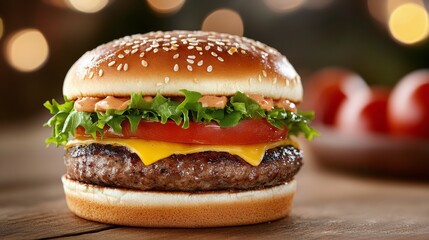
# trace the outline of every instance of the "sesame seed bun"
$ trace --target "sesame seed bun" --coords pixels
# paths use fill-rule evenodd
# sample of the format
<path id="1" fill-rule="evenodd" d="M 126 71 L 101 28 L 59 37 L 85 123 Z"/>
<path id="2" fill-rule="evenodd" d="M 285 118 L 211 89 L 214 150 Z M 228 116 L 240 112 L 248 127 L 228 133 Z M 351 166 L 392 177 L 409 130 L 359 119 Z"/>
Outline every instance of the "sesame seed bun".
<path id="1" fill-rule="evenodd" d="M 296 189 L 296 180 L 279 186 L 257 190 L 230 192 L 226 191 L 213 193 L 207 192 L 200 193 L 164 192 L 137 191 L 115 188 L 111 188 L 86 184 L 71 180 L 63 175 L 62 179 L 68 206 L 72 212 L 81 217 L 90 220 L 119 225 L 154 227 L 214 227 L 252 224 L 276 220 L 287 216 L 291 209 L 292 202 Z"/>
<path id="2" fill-rule="evenodd" d="M 63 94 L 69 99 L 75 99 L 81 97 L 128 96 L 133 92 L 140 92 L 144 95 L 154 95 L 159 92 L 166 96 L 173 96 L 182 95 L 178 90 L 185 89 L 199 92 L 205 95 L 233 95 L 237 90 L 249 94 L 257 94 L 276 99 L 284 98 L 295 102 L 300 102 L 302 98 L 302 87 L 300 78 L 293 67 L 283 55 L 276 50 L 262 43 L 243 37 L 212 32 L 190 31 L 172 31 L 170 32 L 154 32 L 129 36 L 102 45 L 93 50 L 86 53 L 72 66 L 65 78 L 63 89 Z"/>

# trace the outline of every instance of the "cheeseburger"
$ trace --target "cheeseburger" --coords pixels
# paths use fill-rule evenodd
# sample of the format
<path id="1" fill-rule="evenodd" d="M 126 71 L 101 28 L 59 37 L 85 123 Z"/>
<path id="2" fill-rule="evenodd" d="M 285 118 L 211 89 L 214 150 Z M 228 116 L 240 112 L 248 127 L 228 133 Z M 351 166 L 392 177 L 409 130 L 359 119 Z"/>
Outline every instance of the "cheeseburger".
<path id="1" fill-rule="evenodd" d="M 112 224 L 153 227 L 209 227 L 251 224 L 275 220 L 286 216 L 290 211 L 296 187 L 295 175 L 302 165 L 302 152 L 290 136 L 302 133 L 309 139 L 317 133 L 308 125 L 313 114 L 300 112 L 296 108 L 303 94 L 300 78 L 288 60 L 276 50 L 261 43 L 244 37 L 212 32 L 190 31 L 171 31 L 132 35 L 102 45 L 86 53 L 71 67 L 64 80 L 63 91 L 65 102 L 60 104 L 54 100 L 44 103 L 53 115 L 45 125 L 52 127 L 52 136 L 47 139 L 47 144 L 65 145 L 64 159 L 67 171 L 62 180 L 69 209 L 81 218 Z"/>

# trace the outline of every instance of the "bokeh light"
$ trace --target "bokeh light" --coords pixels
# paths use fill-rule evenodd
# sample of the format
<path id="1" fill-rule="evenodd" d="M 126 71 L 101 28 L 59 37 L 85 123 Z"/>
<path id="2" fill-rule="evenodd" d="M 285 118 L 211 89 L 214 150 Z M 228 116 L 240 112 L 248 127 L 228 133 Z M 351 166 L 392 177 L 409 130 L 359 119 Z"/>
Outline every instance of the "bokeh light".
<path id="1" fill-rule="evenodd" d="M 227 33 L 242 36 L 244 31 L 243 22 L 239 14 L 235 11 L 228 9 L 218 9 L 208 15 L 203 22 L 202 27 L 202 31 L 213 31 Z"/>
<path id="2" fill-rule="evenodd" d="M 71 8 L 77 11 L 87 13 L 94 13 L 99 11 L 106 7 L 109 2 L 109 0 L 67 0 L 67 2 Z"/>
<path id="3" fill-rule="evenodd" d="M 369 12 L 373 18 L 380 22 L 381 23 L 385 23 L 386 21 L 386 17 L 388 16 L 387 11 L 387 0 L 367 0 L 367 4 Z"/>
<path id="4" fill-rule="evenodd" d="M 389 28 L 390 32 L 394 39 L 402 43 L 407 44 L 411 44 L 419 42 L 425 39 L 428 35 L 429 28 L 428 21 L 428 14 L 426 10 L 423 6 L 417 4 L 411 3 L 407 3 L 402 5 L 401 5 L 394 10 L 390 16 L 389 21 Z"/>
<path id="5" fill-rule="evenodd" d="M 0 18 L 0 40 L 2 38 L 4 30 L 4 26 L 2 18 Z"/>
<path id="6" fill-rule="evenodd" d="M 413 3 L 417 4 L 421 6 L 424 6 L 423 0 L 367 0 L 367 3 L 368 9 L 372 17 L 381 23 L 386 24 L 388 23 L 390 16 L 395 9 L 400 6 L 406 3 Z"/>
<path id="7" fill-rule="evenodd" d="M 27 72 L 36 70 L 42 66 L 46 61 L 48 57 L 49 53 L 49 49 L 47 41 L 43 35 L 39 30 L 35 29 L 24 29 L 12 35 L 6 42 L 5 48 L 6 59 L 11 66 L 20 71 Z"/>
<path id="8" fill-rule="evenodd" d="M 388 0 L 384 2 L 386 2 L 387 14 L 386 19 L 389 20 L 389 16 L 393 13 L 394 10 L 402 5 L 406 4 L 407 3 L 413 3 L 418 5 L 424 7 L 424 3 L 423 0 Z"/>
<path id="9" fill-rule="evenodd" d="M 164 14 L 171 14 L 175 13 L 181 9 L 185 2 L 185 0 L 147 0 L 147 2 L 150 8 L 157 13 Z"/>
<path id="10" fill-rule="evenodd" d="M 268 8 L 274 12 L 281 13 L 290 12 L 299 8 L 307 1 L 303 0 L 264 0 L 264 2 L 267 6 Z"/>

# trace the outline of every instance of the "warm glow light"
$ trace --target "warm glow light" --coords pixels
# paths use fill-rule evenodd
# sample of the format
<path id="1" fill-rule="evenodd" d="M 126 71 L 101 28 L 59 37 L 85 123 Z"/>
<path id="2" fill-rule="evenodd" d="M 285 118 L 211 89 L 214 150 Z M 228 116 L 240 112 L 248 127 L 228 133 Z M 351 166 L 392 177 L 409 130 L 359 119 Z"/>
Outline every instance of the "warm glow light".
<path id="1" fill-rule="evenodd" d="M 0 18 L 0 40 L 3 35 L 4 30 L 2 29 L 4 29 L 3 22 L 2 18 Z"/>
<path id="2" fill-rule="evenodd" d="M 424 5 L 423 0 L 387 0 L 386 2 L 387 16 L 387 20 L 388 20 L 390 15 L 392 14 L 394 10 L 400 6 L 405 4 L 408 3 L 413 3 L 419 5 L 423 7 Z"/>
<path id="3" fill-rule="evenodd" d="M 48 44 L 45 38 L 41 32 L 35 29 L 26 29 L 18 32 L 11 36 L 6 43 L 6 50 L 5 52 L 8 63 L 13 67 L 20 71 L 26 72 L 33 71 L 41 67 L 46 61 L 48 57 L 49 53 L 49 49 Z"/>
<path id="4" fill-rule="evenodd" d="M 306 1 L 307 0 L 264 0 L 264 2 L 270 10 L 280 13 L 289 12 L 297 9 L 303 5 Z M 312 0 L 308 0 L 310 1 Z"/>
<path id="5" fill-rule="evenodd" d="M 389 21 L 389 29 L 392 36 L 398 41 L 402 43 L 408 44 L 412 44 L 424 40 L 428 35 L 429 28 L 428 19 L 428 13 L 423 6 L 412 3 L 407 3 L 398 7 L 394 10 L 390 16 Z"/>
<path id="6" fill-rule="evenodd" d="M 86 13 L 94 13 L 99 11 L 103 9 L 109 2 L 109 0 L 67 0 L 70 7 L 74 9 L 75 10 Z"/>
<path id="7" fill-rule="evenodd" d="M 232 34 L 242 36 L 244 31 L 243 21 L 238 13 L 232 10 L 228 9 L 219 9 L 209 14 L 205 19 L 202 25 L 202 31 L 213 31 Z"/>
<path id="8" fill-rule="evenodd" d="M 387 0 L 367 0 L 367 4 L 369 12 L 373 18 L 380 22 L 380 23 L 384 23 L 387 21 L 386 19 L 388 15 L 387 12 Z"/>
<path id="9" fill-rule="evenodd" d="M 152 10 L 158 13 L 165 14 L 171 14 L 176 12 L 179 11 L 185 2 L 185 0 L 147 0 L 148 5 L 150 6 Z"/>
<path id="10" fill-rule="evenodd" d="M 390 16 L 395 9 L 400 6 L 406 3 L 413 3 L 417 4 L 421 6 L 424 6 L 423 0 L 367 0 L 367 3 L 368 9 L 372 17 L 381 23 L 386 24 L 388 23 Z"/>

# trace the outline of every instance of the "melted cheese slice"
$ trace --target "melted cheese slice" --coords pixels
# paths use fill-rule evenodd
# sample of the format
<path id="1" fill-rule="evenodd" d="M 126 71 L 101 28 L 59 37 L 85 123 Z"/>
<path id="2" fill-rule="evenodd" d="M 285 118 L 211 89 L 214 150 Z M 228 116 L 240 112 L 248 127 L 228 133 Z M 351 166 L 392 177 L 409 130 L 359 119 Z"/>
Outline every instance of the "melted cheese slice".
<path id="1" fill-rule="evenodd" d="M 265 152 L 268 149 L 283 145 L 289 145 L 291 144 L 296 146 L 296 143 L 290 140 L 284 140 L 276 142 L 259 144 L 241 145 L 212 145 L 190 144 L 173 143 L 157 141 L 138 139 L 107 138 L 100 140 L 96 140 L 88 138 L 76 138 L 76 139 L 69 141 L 65 148 L 68 148 L 77 145 L 85 145 L 94 143 L 103 144 L 108 144 L 126 147 L 137 154 L 145 165 L 149 165 L 159 160 L 170 156 L 174 154 L 187 154 L 208 151 L 228 152 L 229 153 L 240 157 L 253 166 L 258 166 L 262 160 Z"/>

